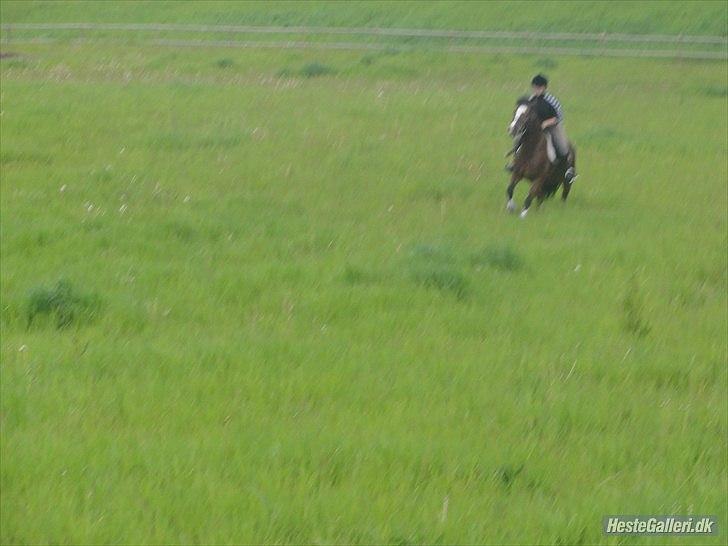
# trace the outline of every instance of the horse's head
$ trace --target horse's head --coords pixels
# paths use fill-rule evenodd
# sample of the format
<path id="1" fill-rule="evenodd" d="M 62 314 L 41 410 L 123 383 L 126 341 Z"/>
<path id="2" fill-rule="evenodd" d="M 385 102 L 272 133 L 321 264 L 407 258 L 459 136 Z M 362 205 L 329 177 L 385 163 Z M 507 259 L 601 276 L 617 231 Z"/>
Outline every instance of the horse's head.
<path id="1" fill-rule="evenodd" d="M 524 134 L 528 123 L 533 116 L 533 111 L 530 107 L 530 100 L 526 97 L 522 97 L 518 99 L 515 107 L 512 120 L 508 127 L 508 131 L 511 137 L 515 138 Z"/>

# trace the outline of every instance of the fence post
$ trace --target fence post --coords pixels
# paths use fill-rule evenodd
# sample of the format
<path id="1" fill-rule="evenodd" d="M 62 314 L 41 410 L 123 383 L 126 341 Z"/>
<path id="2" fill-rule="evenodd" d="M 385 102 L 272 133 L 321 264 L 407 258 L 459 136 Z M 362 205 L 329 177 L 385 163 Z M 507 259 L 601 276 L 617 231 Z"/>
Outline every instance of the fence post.
<path id="1" fill-rule="evenodd" d="M 683 50 L 684 46 L 683 35 L 682 33 L 678 35 L 677 39 L 678 49 L 677 47 L 679 57 L 682 61 L 684 58 Z"/>

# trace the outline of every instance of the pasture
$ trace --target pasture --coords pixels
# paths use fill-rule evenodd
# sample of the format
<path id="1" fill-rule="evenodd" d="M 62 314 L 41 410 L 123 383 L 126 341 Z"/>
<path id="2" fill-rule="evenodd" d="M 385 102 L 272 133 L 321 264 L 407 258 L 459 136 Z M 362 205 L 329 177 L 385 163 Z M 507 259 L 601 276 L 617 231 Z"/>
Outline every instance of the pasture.
<path id="1" fill-rule="evenodd" d="M 711 514 L 718 515 L 721 537 L 660 539 L 661 543 L 722 544 L 728 522 L 726 332 L 728 75 L 725 61 L 451 53 L 427 49 L 344 50 L 166 46 L 100 33 L 77 43 L 58 31 L 54 42 L 22 41 L 17 33 L 1 46 L 0 77 L 0 287 L 2 339 L 0 345 L 0 543 L 413 543 L 652 544 L 655 538 L 605 538 L 600 527 L 604 514 Z M 212 4 L 38 4 L 2 1 L 1 23 L 91 21 L 320 25 L 725 34 L 726 3 L 584 3 L 575 15 L 568 2 L 544 11 L 509 8 L 509 4 Z M 578 149 L 580 175 L 566 204 L 552 198 L 522 220 L 505 212 L 507 126 L 514 102 L 538 71 L 546 72 L 566 110 L 568 134 Z M 524 181 L 516 193 L 520 205 L 528 187 Z"/>

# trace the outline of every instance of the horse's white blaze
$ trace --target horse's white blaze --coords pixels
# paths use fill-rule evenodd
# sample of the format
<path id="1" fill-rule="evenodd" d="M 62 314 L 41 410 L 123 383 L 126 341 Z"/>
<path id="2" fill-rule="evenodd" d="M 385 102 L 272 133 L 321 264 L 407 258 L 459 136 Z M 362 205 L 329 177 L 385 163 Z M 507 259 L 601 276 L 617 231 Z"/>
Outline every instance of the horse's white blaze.
<path id="1" fill-rule="evenodd" d="M 526 105 L 520 105 L 516 110 L 512 121 L 509 126 L 509 132 L 512 133 L 515 126 L 518 120 L 523 114 L 527 109 L 529 107 Z"/>

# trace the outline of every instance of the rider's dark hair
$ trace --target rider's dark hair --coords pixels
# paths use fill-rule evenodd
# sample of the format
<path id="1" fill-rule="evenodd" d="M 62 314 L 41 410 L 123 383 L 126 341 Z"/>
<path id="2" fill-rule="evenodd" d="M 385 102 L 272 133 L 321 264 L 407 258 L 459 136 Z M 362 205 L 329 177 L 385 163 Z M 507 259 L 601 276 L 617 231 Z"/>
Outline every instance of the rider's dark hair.
<path id="1" fill-rule="evenodd" d="M 531 83 L 533 86 L 546 87 L 547 87 L 548 83 L 548 82 L 547 78 L 543 75 L 542 74 L 538 74 L 532 79 Z"/>

